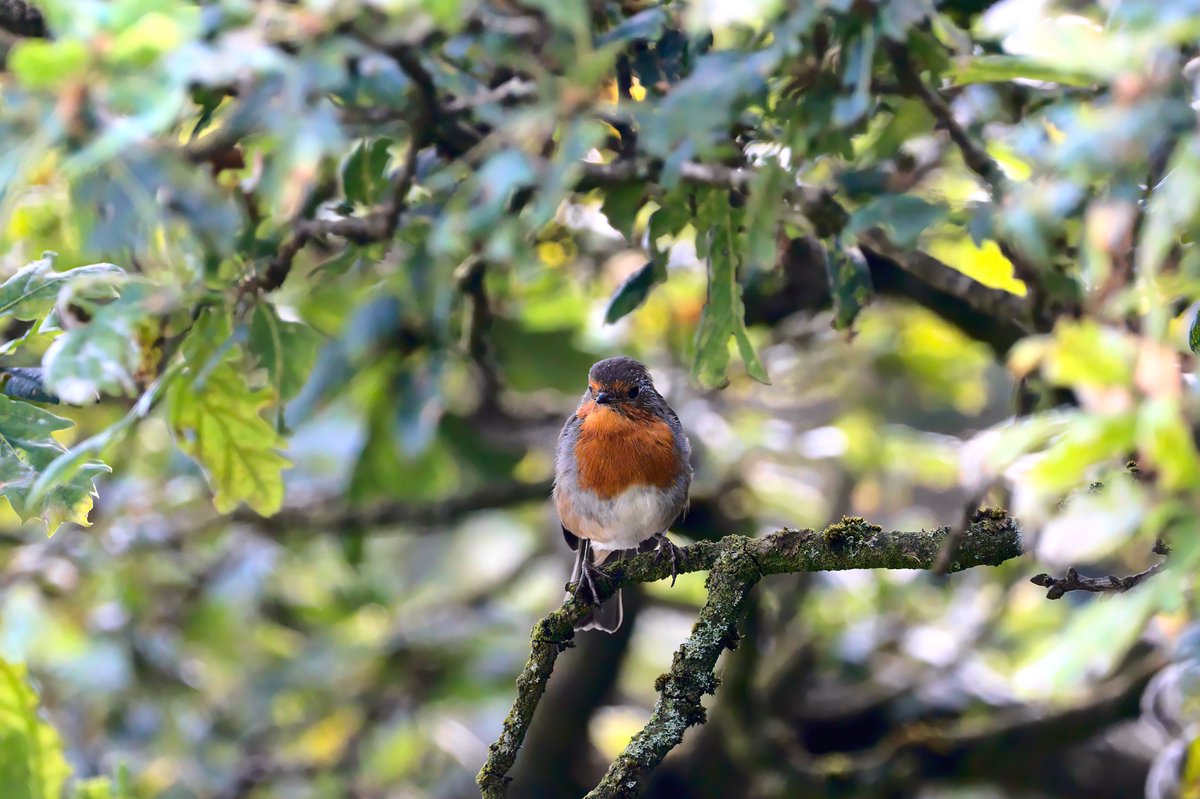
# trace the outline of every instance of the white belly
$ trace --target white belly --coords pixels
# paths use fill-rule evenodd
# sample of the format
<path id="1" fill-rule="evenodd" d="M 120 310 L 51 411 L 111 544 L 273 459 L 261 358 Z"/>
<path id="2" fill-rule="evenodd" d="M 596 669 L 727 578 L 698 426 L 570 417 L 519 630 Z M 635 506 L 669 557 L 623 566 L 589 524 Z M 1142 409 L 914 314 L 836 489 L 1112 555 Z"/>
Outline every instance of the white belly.
<path id="1" fill-rule="evenodd" d="M 569 507 L 559 506 L 565 526 L 576 535 L 590 540 L 595 549 L 603 551 L 633 548 L 655 535 L 666 530 L 678 509 L 668 507 L 671 503 L 666 491 L 651 486 L 636 486 L 610 499 L 600 499 L 590 492 L 577 490 L 572 492 Z"/>

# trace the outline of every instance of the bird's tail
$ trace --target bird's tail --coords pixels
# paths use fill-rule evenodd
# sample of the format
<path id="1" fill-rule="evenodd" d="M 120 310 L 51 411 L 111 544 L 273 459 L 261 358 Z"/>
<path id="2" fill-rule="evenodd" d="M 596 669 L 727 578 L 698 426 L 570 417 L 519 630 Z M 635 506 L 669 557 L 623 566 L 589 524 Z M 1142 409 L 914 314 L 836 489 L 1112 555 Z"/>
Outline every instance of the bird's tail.
<path id="1" fill-rule="evenodd" d="M 613 595 L 598 605 L 593 606 L 589 611 L 576 625 L 575 629 L 580 631 L 595 629 L 610 633 L 615 632 L 621 625 L 623 618 L 623 607 L 621 591 L 619 588 Z M 576 551 L 576 558 L 569 582 L 576 583 L 581 579 L 584 560 L 590 558 L 592 565 L 599 566 L 612 557 L 621 558 L 625 557 L 627 550 L 604 551 L 594 550 L 587 539 L 582 539 Z"/>

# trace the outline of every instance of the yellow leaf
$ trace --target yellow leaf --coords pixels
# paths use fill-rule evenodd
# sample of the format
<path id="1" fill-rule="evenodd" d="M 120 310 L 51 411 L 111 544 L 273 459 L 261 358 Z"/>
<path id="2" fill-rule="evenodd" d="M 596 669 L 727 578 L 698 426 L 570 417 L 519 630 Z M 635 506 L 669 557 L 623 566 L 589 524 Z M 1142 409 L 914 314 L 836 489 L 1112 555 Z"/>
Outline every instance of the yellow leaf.
<path id="1" fill-rule="evenodd" d="M 171 388 L 168 397 L 172 425 L 179 438 L 181 448 L 203 467 L 214 490 L 214 506 L 222 513 L 230 512 L 243 500 L 259 514 L 269 515 L 281 508 L 284 492 L 282 473 L 291 463 L 277 451 L 283 442 L 276 429 L 259 415 L 259 410 L 270 402 L 270 393 L 264 390 L 254 391 L 247 386 L 243 377 L 228 361 L 215 368 L 202 382 L 180 381 Z"/>
<path id="2" fill-rule="evenodd" d="M 632 85 L 630 88 L 630 97 L 636 102 L 642 102 L 645 98 L 647 94 L 647 90 L 636 76 L 634 76 Z"/>
<path id="3" fill-rule="evenodd" d="M 538 256 L 544 265 L 550 268 L 557 268 L 562 266 L 567 260 L 567 250 L 561 243 L 554 241 L 546 241 L 537 245 L 537 250 Z"/>
<path id="4" fill-rule="evenodd" d="M 1026 295 L 1026 285 L 1014 276 L 1012 264 L 1002 253 L 996 242 L 987 240 L 977 248 L 968 235 L 938 237 L 928 244 L 928 253 L 955 269 L 987 286 L 1003 290 L 1019 296 Z"/>

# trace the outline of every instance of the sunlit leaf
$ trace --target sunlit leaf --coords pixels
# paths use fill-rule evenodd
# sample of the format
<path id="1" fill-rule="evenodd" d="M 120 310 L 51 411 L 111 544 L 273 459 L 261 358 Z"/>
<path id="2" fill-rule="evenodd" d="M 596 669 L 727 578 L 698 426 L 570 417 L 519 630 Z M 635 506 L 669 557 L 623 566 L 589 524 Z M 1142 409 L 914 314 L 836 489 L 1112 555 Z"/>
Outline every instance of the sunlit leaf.
<path id="1" fill-rule="evenodd" d="M 18 799 L 60 799 L 70 769 L 63 755 L 63 747 L 57 732 L 39 716 L 37 696 L 29 684 L 23 667 L 0 659 L 0 783 L 5 789 L 5 795 Z"/>
<path id="2" fill-rule="evenodd" d="M 28 403 L 0 396 L 0 496 L 4 496 L 23 521 L 36 517 L 42 521 L 48 534 L 53 534 L 61 524 L 67 521 L 86 526 L 95 495 L 94 478 L 109 468 L 95 461 L 84 462 L 69 480 L 60 481 L 44 494 L 31 496 L 30 490 L 43 471 L 67 450 L 53 438 L 52 433 L 72 427 L 71 422 Z"/>
<path id="3" fill-rule="evenodd" d="M 17 319 L 29 321 L 40 319 L 51 309 L 61 288 L 69 282 L 80 279 L 111 279 L 123 273 L 118 266 L 106 263 L 93 264 L 59 272 L 53 269 L 56 253 L 46 252 L 42 258 L 27 265 L 0 285 L 0 317 L 11 316 Z"/>
<path id="4" fill-rule="evenodd" d="M 69 404 L 83 404 L 94 400 L 102 393 L 130 396 L 136 393 L 136 376 L 141 367 L 143 355 L 140 332 L 141 325 L 156 311 L 164 311 L 170 306 L 169 292 L 157 290 L 145 283 L 128 282 L 121 288 L 121 296 L 115 301 L 101 305 L 90 305 L 91 319 L 74 325 L 53 341 L 42 360 L 47 387 Z"/>
<path id="5" fill-rule="evenodd" d="M 243 500 L 258 513 L 268 515 L 278 510 L 282 503 L 284 491 L 282 472 L 291 464 L 278 452 L 283 443 L 277 431 L 259 413 L 270 400 L 269 392 L 252 390 L 232 362 L 236 350 L 229 350 L 224 358 L 206 370 L 203 363 L 197 362 L 187 376 L 169 388 L 166 399 L 172 426 L 176 432 L 181 448 L 201 464 L 214 490 L 214 503 L 218 510 L 229 513 Z"/>
<path id="6" fill-rule="evenodd" d="M 9 69 L 22 83 L 31 88 L 48 88 L 57 86 L 69 79 L 82 75 L 88 64 L 89 56 L 85 42 L 70 39 L 56 42 L 33 39 L 20 39 L 7 58 Z"/>
<path id="7" fill-rule="evenodd" d="M 1069 86 L 1092 86 L 1097 79 L 1085 72 L 1075 72 L 1032 60 L 1021 56 L 1001 55 L 979 55 L 956 61 L 946 75 L 954 85 L 1001 82 L 1021 79 L 1026 80 L 1053 82 Z"/>

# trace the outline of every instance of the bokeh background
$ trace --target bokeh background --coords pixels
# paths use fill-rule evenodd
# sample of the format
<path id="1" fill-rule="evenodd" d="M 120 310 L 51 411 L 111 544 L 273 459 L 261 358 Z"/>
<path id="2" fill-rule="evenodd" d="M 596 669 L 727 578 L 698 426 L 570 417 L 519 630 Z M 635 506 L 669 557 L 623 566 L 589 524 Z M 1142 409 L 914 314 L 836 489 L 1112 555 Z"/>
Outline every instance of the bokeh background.
<path id="1" fill-rule="evenodd" d="M 1197 505 L 1189 307 L 1200 292 L 1192 235 L 1200 202 L 1194 63 L 1200 6 L 1185 0 L 881 2 L 485 2 L 473 0 L 0 2 L 7 54 L 0 80 L 0 273 L 7 278 L 51 249 L 56 270 L 109 261 L 124 273 L 110 296 L 56 288 L 33 320 L 0 305 L 8 395 L 21 402 L 49 399 L 18 385 L 11 367 L 45 370 L 44 391 L 81 402 L 42 406 L 77 423 L 57 439 L 107 463 L 92 509 L 76 504 L 55 534 L 0 508 L 0 658 L 27 667 L 42 717 L 77 779 L 120 773 L 116 792 L 168 799 L 453 798 L 477 795 L 474 779 L 510 705 L 533 623 L 560 603 L 570 561 L 549 501 L 555 439 L 595 360 L 622 352 L 644 360 L 691 436 L 696 474 L 689 511 L 672 532 L 677 543 L 824 525 L 853 514 L 898 531 L 954 527 L 977 505 L 1003 505 L 1023 521 L 1028 556 L 947 577 L 907 571 L 780 575 L 759 584 L 707 717 L 650 777 L 646 797 L 911 797 L 922 799 L 1197 797 L 1193 692 Z M 649 716 L 660 675 L 704 602 L 703 573 L 627 590 L 625 624 L 616 635 L 585 634 L 560 659 L 513 773 L 512 798 L 582 797 Z M 1134 574 L 1163 559 L 1151 550 L 1159 537 L 1171 544 L 1170 568 L 1126 593 L 1048 598 L 1035 573 Z M 223 391 L 258 421 L 204 448 L 188 397 Z M 58 799 L 11 762 L 0 795 Z M 219 387 L 179 377 L 219 361 Z M 17 736 L 15 718 L 0 700 L 0 733 Z M 735 285 L 744 307 L 717 303 Z"/>

